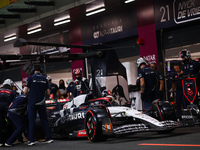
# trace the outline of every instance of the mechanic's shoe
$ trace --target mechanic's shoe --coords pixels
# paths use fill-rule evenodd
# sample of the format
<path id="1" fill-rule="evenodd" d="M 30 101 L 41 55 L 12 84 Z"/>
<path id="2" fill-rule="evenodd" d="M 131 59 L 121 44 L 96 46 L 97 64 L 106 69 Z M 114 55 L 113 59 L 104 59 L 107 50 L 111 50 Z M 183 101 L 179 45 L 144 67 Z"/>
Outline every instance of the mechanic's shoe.
<path id="1" fill-rule="evenodd" d="M 0 143 L 0 147 L 4 146 L 2 145 L 4 144 Z"/>
<path id="2" fill-rule="evenodd" d="M 53 143 L 55 141 L 52 139 L 48 140 L 46 140 L 45 143 Z"/>
<path id="3" fill-rule="evenodd" d="M 28 142 L 29 147 L 30 146 L 35 145 L 35 142 Z"/>
<path id="4" fill-rule="evenodd" d="M 7 143 L 5 143 L 5 146 L 8 147 L 12 147 L 12 145 Z"/>

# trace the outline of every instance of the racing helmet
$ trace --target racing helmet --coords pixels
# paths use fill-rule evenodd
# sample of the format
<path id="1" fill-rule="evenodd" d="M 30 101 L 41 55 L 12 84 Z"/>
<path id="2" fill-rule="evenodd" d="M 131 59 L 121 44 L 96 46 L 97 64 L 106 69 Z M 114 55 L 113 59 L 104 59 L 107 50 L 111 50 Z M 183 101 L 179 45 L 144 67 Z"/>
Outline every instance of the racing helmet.
<path id="1" fill-rule="evenodd" d="M 81 80 L 82 78 L 82 70 L 79 68 L 78 68 L 74 70 L 74 75 L 76 79 Z"/>
<path id="2" fill-rule="evenodd" d="M 140 57 L 137 61 L 137 65 L 138 69 L 141 65 L 141 64 L 145 64 L 146 66 L 146 60 L 145 62 L 144 58 Z"/>
<path id="3" fill-rule="evenodd" d="M 49 81 L 53 81 L 52 80 L 51 76 L 47 76 L 47 78 L 45 78 Z"/>
<path id="4" fill-rule="evenodd" d="M 187 61 L 191 56 L 191 54 L 189 50 L 185 49 L 184 49 L 180 51 L 178 55 L 179 58 L 185 58 Z"/>
<path id="5" fill-rule="evenodd" d="M 7 85 L 6 84 L 12 87 L 14 84 L 12 80 L 10 79 L 6 79 L 5 81 L 4 79 L 3 85 Z"/>
<path id="6" fill-rule="evenodd" d="M 105 97 L 109 95 L 113 95 L 112 94 L 110 90 L 103 90 L 102 93 L 102 97 Z"/>

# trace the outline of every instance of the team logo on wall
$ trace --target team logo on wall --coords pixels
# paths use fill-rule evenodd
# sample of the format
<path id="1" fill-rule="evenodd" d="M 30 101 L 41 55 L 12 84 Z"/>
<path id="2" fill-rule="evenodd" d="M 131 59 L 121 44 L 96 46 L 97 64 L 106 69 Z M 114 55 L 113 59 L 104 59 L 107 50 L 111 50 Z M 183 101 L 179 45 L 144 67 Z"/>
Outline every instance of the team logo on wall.
<path id="1" fill-rule="evenodd" d="M 186 78 L 188 79 L 183 79 L 182 81 L 183 89 L 183 93 L 185 97 L 186 97 L 189 102 L 194 102 L 195 99 L 197 94 L 196 79 L 194 78 Z"/>

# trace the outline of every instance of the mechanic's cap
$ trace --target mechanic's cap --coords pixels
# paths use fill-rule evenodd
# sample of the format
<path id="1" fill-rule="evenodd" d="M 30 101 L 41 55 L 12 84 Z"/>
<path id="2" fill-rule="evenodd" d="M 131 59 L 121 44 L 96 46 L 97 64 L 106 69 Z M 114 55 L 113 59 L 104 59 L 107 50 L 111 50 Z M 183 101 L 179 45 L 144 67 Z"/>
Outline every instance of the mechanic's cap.
<path id="1" fill-rule="evenodd" d="M 6 79 L 5 81 L 4 79 L 3 85 L 8 85 L 12 87 L 14 84 L 12 80 L 10 79 Z"/>
<path id="2" fill-rule="evenodd" d="M 68 85 L 72 82 L 74 82 L 74 80 L 72 79 L 68 79 L 66 82 L 67 86 Z"/>
<path id="3" fill-rule="evenodd" d="M 78 68 L 74 70 L 74 75 L 80 75 L 78 74 L 82 75 L 82 70 Z"/>
<path id="4" fill-rule="evenodd" d="M 47 76 L 46 80 L 47 79 L 49 81 L 53 80 L 52 79 L 51 76 Z"/>
<path id="5" fill-rule="evenodd" d="M 137 61 L 137 65 L 138 69 L 141 65 L 141 64 L 145 64 L 146 66 L 146 62 L 143 57 L 140 57 Z"/>
<path id="6" fill-rule="evenodd" d="M 186 49 L 181 50 L 178 54 L 178 57 L 181 58 L 189 59 L 191 56 L 190 51 Z"/>

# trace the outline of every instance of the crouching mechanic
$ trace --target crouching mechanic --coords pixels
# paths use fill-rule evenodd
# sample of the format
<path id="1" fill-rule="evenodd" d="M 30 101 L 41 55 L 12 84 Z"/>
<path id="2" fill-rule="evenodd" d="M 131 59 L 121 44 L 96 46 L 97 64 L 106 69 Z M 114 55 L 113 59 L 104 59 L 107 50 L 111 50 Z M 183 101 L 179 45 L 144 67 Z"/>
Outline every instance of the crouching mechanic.
<path id="1" fill-rule="evenodd" d="M 46 78 L 46 77 L 41 74 L 41 66 L 39 65 L 35 65 L 34 68 L 34 74 L 30 76 L 27 80 L 27 81 L 24 93 L 27 94 L 29 89 L 28 108 L 29 127 L 29 141 L 28 145 L 30 145 L 30 146 L 35 144 L 35 129 L 36 115 L 38 111 L 40 118 L 40 119 L 44 132 L 46 140 L 46 143 L 52 143 L 53 141 L 51 137 L 51 135 L 49 125 L 48 123 L 46 110 L 45 103 L 45 95 L 46 93 L 48 97 L 50 95 L 50 91 L 48 82 Z"/>
<path id="2" fill-rule="evenodd" d="M 89 81 L 84 77 L 82 77 L 82 71 L 79 69 L 75 69 L 74 73 L 76 80 L 74 81 L 75 85 L 76 95 L 74 95 L 74 97 L 82 94 L 88 94 L 90 90 L 89 87 Z"/>
<path id="3" fill-rule="evenodd" d="M 153 70 L 146 66 L 146 62 L 141 56 L 137 61 L 137 66 L 139 69 L 138 75 L 139 77 L 140 86 L 141 94 L 141 98 L 143 102 L 143 108 L 146 110 L 150 110 L 151 104 L 155 99 L 156 97 L 156 89 L 157 81 L 156 74 Z"/>
<path id="4" fill-rule="evenodd" d="M 7 114 L 7 110 L 10 104 L 15 97 L 15 94 L 17 94 L 13 91 L 12 90 L 13 81 L 11 79 L 7 79 L 3 82 L 3 86 L 4 87 L 0 88 L 0 147 L 4 145 L 3 144 L 5 141 L 5 136 L 6 136 L 4 132 L 4 130 L 6 126 L 6 121 L 5 121 Z"/>
<path id="5" fill-rule="evenodd" d="M 8 117 L 11 119 L 15 126 L 15 130 L 7 141 L 6 140 L 5 146 L 12 146 L 12 144 L 18 139 L 23 137 L 20 137 L 25 130 L 25 129 L 28 130 L 28 125 L 25 113 L 27 109 L 27 96 L 23 94 L 24 95 L 20 95 L 15 98 L 10 105 L 10 106 L 8 110 Z M 22 142 L 22 140 L 21 138 L 21 142 Z"/>

